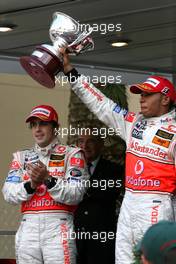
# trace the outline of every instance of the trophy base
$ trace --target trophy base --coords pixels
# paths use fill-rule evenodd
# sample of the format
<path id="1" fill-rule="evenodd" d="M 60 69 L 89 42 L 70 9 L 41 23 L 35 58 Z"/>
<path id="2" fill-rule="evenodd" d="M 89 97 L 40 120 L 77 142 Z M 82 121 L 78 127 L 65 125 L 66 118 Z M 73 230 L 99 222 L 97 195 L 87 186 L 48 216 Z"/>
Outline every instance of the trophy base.
<path id="1" fill-rule="evenodd" d="M 61 71 L 63 67 L 62 63 L 58 57 L 49 50 L 47 48 L 40 46 L 38 46 L 31 56 L 24 56 L 20 58 L 20 62 L 22 66 L 25 70 L 32 78 L 43 86 L 47 87 L 48 88 L 54 88 L 55 86 L 55 76 Z"/>

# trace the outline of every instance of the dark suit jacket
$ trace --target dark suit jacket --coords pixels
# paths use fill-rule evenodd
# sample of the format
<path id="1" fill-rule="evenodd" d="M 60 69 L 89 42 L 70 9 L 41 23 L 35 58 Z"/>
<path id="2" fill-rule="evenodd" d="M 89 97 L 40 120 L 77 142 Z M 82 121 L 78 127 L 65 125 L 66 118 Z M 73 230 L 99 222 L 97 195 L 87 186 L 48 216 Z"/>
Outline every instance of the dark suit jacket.
<path id="1" fill-rule="evenodd" d="M 80 204 L 79 204 L 75 213 L 74 222 L 76 230 L 99 231 L 113 231 L 116 227 L 117 218 L 116 211 L 116 202 L 119 197 L 120 193 L 122 189 L 118 187 L 120 182 L 122 185 L 124 171 L 122 167 L 118 166 L 116 163 L 100 158 L 95 169 L 93 174 L 90 178 L 91 185 L 88 189 L 83 199 Z M 104 187 L 106 183 L 106 188 Z"/>

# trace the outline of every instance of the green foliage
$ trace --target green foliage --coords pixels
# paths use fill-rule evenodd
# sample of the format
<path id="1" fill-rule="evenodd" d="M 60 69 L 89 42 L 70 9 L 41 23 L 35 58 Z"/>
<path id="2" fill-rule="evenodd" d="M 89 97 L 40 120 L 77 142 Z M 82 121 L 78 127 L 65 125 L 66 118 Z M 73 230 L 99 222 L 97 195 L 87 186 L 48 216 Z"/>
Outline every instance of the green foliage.
<path id="1" fill-rule="evenodd" d="M 141 264 L 141 251 L 138 249 L 137 249 L 136 245 L 133 251 L 135 258 L 134 262 L 132 263 L 135 264 Z"/>
<path id="2" fill-rule="evenodd" d="M 128 105 L 126 93 L 126 86 L 121 84 L 112 84 L 108 83 L 106 86 L 102 85 L 99 85 L 97 88 L 105 95 L 112 100 L 117 103 L 123 108 L 128 109 Z"/>

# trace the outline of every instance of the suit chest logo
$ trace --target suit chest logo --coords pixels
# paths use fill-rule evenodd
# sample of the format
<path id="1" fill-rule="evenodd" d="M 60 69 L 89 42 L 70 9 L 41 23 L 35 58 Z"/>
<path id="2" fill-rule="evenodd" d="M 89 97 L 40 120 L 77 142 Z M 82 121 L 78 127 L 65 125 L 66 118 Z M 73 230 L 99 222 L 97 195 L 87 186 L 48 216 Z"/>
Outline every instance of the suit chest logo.
<path id="1" fill-rule="evenodd" d="M 147 122 L 148 121 L 140 121 L 142 122 L 137 122 L 135 125 L 134 129 L 132 131 L 132 137 L 139 139 L 141 139 L 142 141 L 143 137 L 143 133 L 146 128 Z"/>

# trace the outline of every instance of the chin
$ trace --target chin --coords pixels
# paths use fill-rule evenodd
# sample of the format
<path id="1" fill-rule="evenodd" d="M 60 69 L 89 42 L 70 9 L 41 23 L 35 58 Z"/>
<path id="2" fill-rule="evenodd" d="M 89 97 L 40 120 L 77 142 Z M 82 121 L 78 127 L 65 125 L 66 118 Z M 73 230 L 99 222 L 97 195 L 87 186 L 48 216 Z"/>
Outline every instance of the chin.
<path id="1" fill-rule="evenodd" d="M 90 160 L 91 156 L 85 154 L 85 158 L 86 160 Z"/>
<path id="2" fill-rule="evenodd" d="M 46 144 L 45 141 L 46 140 L 36 140 L 36 143 L 40 146 L 42 146 Z"/>
<path id="3" fill-rule="evenodd" d="M 147 112 L 148 111 L 142 110 L 141 109 L 141 114 L 142 112 L 143 116 L 147 118 L 147 117 L 151 117 L 150 116 Z"/>
<path id="4" fill-rule="evenodd" d="M 150 114 L 144 114 L 142 115 L 146 118 L 149 118 L 156 117 Z"/>
<path id="5" fill-rule="evenodd" d="M 42 148 L 43 148 L 47 145 L 42 142 L 37 142 L 38 145 Z"/>
<path id="6" fill-rule="evenodd" d="M 44 139 L 36 139 L 35 141 L 38 143 L 43 143 L 44 141 Z"/>

